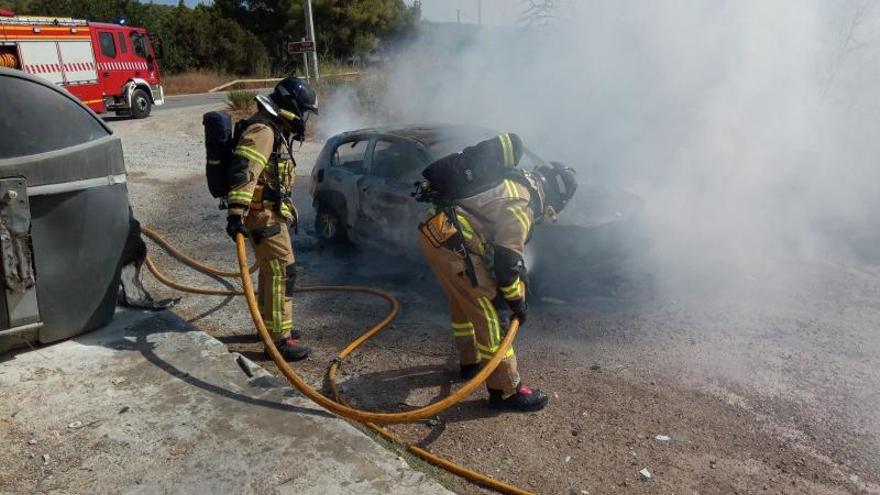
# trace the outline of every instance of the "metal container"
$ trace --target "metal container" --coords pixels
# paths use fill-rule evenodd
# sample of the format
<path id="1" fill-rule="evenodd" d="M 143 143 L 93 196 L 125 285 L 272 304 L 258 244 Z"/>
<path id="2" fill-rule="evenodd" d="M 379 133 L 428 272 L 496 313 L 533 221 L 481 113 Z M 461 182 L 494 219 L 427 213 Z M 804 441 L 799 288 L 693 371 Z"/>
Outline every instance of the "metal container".
<path id="1" fill-rule="evenodd" d="M 42 79 L 14 70 L 0 68 L 0 259 L 0 338 L 35 339 L 45 343 L 67 338 L 102 326 L 112 319 L 117 297 L 123 249 L 129 227 L 130 210 L 121 142 L 100 118 L 66 91 Z"/>

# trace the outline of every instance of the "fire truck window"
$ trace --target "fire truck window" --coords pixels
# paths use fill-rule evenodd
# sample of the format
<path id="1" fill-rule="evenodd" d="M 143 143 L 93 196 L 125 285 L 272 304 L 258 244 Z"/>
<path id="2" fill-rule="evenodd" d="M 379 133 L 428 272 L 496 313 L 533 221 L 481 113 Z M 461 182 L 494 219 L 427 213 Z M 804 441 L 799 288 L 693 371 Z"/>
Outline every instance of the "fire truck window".
<path id="1" fill-rule="evenodd" d="M 0 121 L 0 159 L 4 159 L 58 150 L 84 143 L 109 135 L 109 131 L 95 117 L 76 101 L 54 89 L 33 81 L 17 77 L 0 75 L 0 99 L 3 103 L 3 117 Z"/>
<path id="2" fill-rule="evenodd" d="M 131 35 L 132 46 L 135 53 L 139 56 L 145 58 L 147 57 L 147 51 L 144 38 L 140 33 L 134 32 Z"/>
<path id="3" fill-rule="evenodd" d="M 111 58 L 115 58 L 117 53 L 116 48 L 114 41 L 113 34 L 109 32 L 100 32 L 99 35 L 100 42 L 102 54 L 107 57 Z"/>
<path id="4" fill-rule="evenodd" d="M 127 53 L 127 46 L 124 34 L 123 32 L 119 32 L 117 37 L 119 45 L 120 51 L 122 53 Z"/>

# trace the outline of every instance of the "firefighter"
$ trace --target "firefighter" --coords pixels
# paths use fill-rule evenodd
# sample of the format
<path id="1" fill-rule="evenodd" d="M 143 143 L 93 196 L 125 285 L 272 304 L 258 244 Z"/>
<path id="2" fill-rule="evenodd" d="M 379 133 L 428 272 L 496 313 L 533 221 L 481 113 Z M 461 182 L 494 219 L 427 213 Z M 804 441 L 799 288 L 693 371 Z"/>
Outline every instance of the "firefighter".
<path id="1" fill-rule="evenodd" d="M 471 196 L 455 200 L 445 213 L 432 211 L 427 221 L 421 225 L 418 244 L 448 299 L 452 331 L 459 355 L 462 379 L 471 379 L 499 348 L 503 329 L 494 301 L 500 296 L 522 325 L 526 322 L 528 307 L 526 300 L 527 273 L 523 258 L 525 245 L 530 237 L 533 225 L 547 215 L 552 221 L 571 198 L 577 186 L 573 170 L 558 163 L 522 173 L 522 180 L 505 179 L 495 186 Z M 532 389 L 522 384 L 517 368 L 516 356 L 511 346 L 498 367 L 486 381 L 489 394 L 489 408 L 519 411 L 534 411 L 543 409 L 549 398 L 538 389 Z M 494 145 L 501 150 L 495 155 L 508 166 L 516 166 L 522 155 L 522 143 L 515 134 L 501 134 L 493 143 L 483 142 L 475 147 Z M 436 234 L 452 227 L 460 232 L 461 238 L 440 236 Z M 456 219 L 445 218 L 454 212 Z"/>
<path id="2" fill-rule="evenodd" d="M 296 266 L 289 230 L 291 224 L 297 229 L 297 215 L 291 199 L 295 164 L 292 157 L 292 142 L 304 140 L 305 124 L 310 112 L 317 113 L 317 101 L 315 93 L 303 80 L 288 76 L 278 83 L 271 94 L 257 96 L 258 112 L 247 121 L 233 152 L 233 158 L 229 168 L 230 188 L 228 199 L 227 233 L 234 239 L 239 232 L 250 238 L 259 268 L 257 296 L 261 314 L 283 357 L 289 361 L 305 359 L 311 350 L 300 342 L 298 333 L 292 330 L 292 296 L 296 278 Z"/>

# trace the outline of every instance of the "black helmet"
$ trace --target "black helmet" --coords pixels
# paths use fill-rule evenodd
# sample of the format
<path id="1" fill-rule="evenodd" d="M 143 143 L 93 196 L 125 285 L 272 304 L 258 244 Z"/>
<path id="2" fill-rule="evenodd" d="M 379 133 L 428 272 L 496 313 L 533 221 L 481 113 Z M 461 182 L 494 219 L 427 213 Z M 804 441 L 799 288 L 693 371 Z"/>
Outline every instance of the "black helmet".
<path id="1" fill-rule="evenodd" d="M 577 188 L 577 183 L 574 169 L 558 162 L 551 162 L 550 166 L 544 165 L 537 167 L 534 171 L 540 183 L 544 193 L 544 198 L 543 213 L 550 213 L 550 217 L 555 213 L 561 212 L 573 196 Z M 547 212 L 548 208 L 552 208 L 553 212 Z"/>
<path id="2" fill-rule="evenodd" d="M 305 112 L 309 111 L 318 114 L 317 96 L 313 89 L 303 80 L 292 76 L 286 77 L 277 84 L 270 96 L 271 100 L 282 110 L 290 111 L 302 120 L 305 116 Z"/>

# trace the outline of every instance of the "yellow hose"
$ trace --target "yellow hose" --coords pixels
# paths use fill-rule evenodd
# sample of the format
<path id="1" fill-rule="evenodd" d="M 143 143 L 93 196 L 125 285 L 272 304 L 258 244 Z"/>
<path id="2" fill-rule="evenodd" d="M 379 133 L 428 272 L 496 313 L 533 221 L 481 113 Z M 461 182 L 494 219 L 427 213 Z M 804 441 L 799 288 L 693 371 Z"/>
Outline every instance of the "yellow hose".
<path id="1" fill-rule="evenodd" d="M 249 273 L 253 271 L 255 267 L 248 268 L 244 238 L 240 233 L 236 238 L 236 250 L 239 266 L 238 276 L 242 279 L 243 291 L 220 290 L 192 287 L 177 283 L 161 272 L 152 260 L 147 258 L 147 267 L 160 282 L 175 289 L 198 294 L 231 296 L 244 294 L 253 321 L 259 335 L 276 365 L 295 388 L 321 406 L 341 416 L 361 422 L 387 440 L 403 445 L 401 438 L 376 423 L 396 423 L 413 422 L 436 415 L 464 399 L 495 370 L 515 338 L 520 323 L 516 318 L 512 318 L 506 335 L 492 359 L 484 365 L 480 372 L 459 389 L 445 398 L 427 406 L 399 413 L 378 413 L 353 408 L 341 401 L 335 379 L 339 363 L 390 324 L 400 312 L 400 304 L 393 295 L 380 289 L 362 286 L 305 286 L 294 289 L 297 293 L 327 291 L 365 293 L 375 295 L 387 301 L 390 305 L 389 313 L 379 322 L 340 351 L 328 371 L 328 381 L 339 402 L 328 398 L 307 384 L 289 365 L 282 357 L 265 325 L 259 312 Z M 417 456 L 452 473 L 501 492 L 516 495 L 535 495 L 534 493 L 495 479 L 431 453 L 415 445 L 405 445 L 407 450 Z M 185 264 L 205 273 L 228 277 L 232 274 L 201 263 L 179 251 L 166 239 L 149 227 L 143 226 L 142 232 L 166 249 Z"/>

